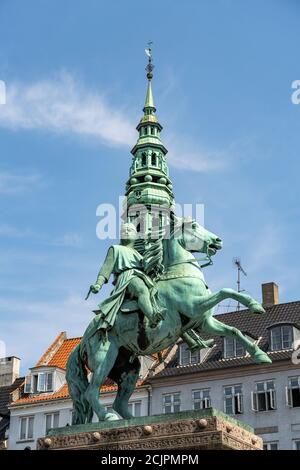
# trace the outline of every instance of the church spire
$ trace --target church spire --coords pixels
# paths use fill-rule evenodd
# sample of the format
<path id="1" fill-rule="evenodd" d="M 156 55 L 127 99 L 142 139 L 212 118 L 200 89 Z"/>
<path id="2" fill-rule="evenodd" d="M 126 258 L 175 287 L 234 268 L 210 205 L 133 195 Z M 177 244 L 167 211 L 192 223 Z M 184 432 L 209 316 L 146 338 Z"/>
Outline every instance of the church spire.
<path id="1" fill-rule="evenodd" d="M 148 85 L 147 94 L 146 96 L 145 105 L 143 109 L 144 113 L 146 113 L 148 109 L 153 109 L 154 113 L 156 110 L 156 108 L 155 108 L 153 96 L 151 83 L 151 79 L 149 80 L 148 78 Z"/>
<path id="2" fill-rule="evenodd" d="M 152 90 L 153 68 L 151 42 L 145 51 L 148 58 L 148 63 L 146 68 L 148 81 L 147 92 L 145 103 L 143 110 L 144 114 L 136 128 L 139 134 L 137 142 L 131 151 L 133 156 L 129 179 L 126 186 L 127 209 L 128 207 L 127 220 L 132 221 L 135 217 L 134 213 L 138 210 L 143 220 L 144 232 L 151 233 L 155 226 L 163 227 L 167 222 L 169 218 L 168 214 L 174 203 L 173 187 L 169 175 L 169 171 L 166 159 L 167 150 L 159 137 L 163 128 L 157 119 Z"/>

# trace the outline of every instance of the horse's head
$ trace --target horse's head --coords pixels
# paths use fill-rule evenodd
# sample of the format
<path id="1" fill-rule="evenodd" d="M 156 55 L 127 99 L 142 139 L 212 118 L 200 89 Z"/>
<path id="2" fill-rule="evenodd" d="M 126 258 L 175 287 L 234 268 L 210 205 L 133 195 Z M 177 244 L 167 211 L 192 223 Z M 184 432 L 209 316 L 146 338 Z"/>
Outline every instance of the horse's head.
<path id="1" fill-rule="evenodd" d="M 176 228 L 174 232 L 174 236 L 180 240 L 182 245 L 187 251 L 194 252 L 199 252 L 207 254 L 209 257 L 215 255 L 217 251 L 222 248 L 222 240 L 216 235 L 206 229 L 199 224 L 191 218 L 176 218 L 175 225 L 176 223 Z"/>

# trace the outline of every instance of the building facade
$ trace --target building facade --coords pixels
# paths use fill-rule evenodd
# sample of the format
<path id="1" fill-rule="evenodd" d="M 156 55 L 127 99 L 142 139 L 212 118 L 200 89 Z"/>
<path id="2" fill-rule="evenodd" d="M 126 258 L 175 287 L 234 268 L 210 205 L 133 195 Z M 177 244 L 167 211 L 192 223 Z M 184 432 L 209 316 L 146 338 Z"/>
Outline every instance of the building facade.
<path id="1" fill-rule="evenodd" d="M 20 359 L 11 355 L 10 357 L 5 357 L 0 359 L 0 450 L 4 450 L 7 449 L 7 443 L 10 421 L 10 415 L 9 406 L 11 402 L 19 397 L 18 391 L 20 386 L 24 382 L 24 378 L 19 377 L 20 365 Z"/>
<path id="2" fill-rule="evenodd" d="M 133 416 L 143 416 L 197 409 L 216 408 L 252 426 L 257 434 L 263 438 L 266 450 L 300 450 L 300 301 L 281 304 L 271 303 L 278 300 L 277 287 L 273 282 L 263 286 L 263 300 L 266 310 L 266 315 L 255 315 L 245 310 L 220 315 L 222 321 L 238 328 L 268 353 L 274 363 L 262 365 L 255 364 L 249 355 L 238 342 L 225 338 L 215 337 L 215 346 L 191 353 L 187 345 L 181 341 L 163 353 L 162 362 L 155 357 L 143 358 L 140 380 L 130 402 Z M 72 418 L 72 405 L 65 379 L 65 367 L 70 353 L 81 338 L 67 338 L 65 333 L 61 333 L 21 384 L 15 400 L 10 405 L 9 449 L 35 448 L 37 438 L 45 436 L 50 428 L 70 425 Z M 112 407 L 116 392 L 116 385 L 108 380 L 101 390 L 101 401 L 108 409 Z M 272 301 L 267 299 L 276 293 Z"/>
<path id="3" fill-rule="evenodd" d="M 286 449 L 300 450 L 300 301 L 283 304 L 274 304 L 278 299 L 278 287 L 273 283 L 263 285 L 263 302 L 266 309 L 266 315 L 256 316 L 245 310 L 220 315 L 220 320 L 238 328 L 264 350 L 272 360 L 272 364 L 259 365 L 254 363 L 252 359 L 237 341 L 225 338 L 215 338 L 215 346 L 192 354 L 184 343 L 178 344 L 169 356 L 165 367 L 155 372 L 149 380 L 152 390 L 152 414 L 214 407 L 252 426 L 257 434 L 263 438 L 265 450 Z"/>

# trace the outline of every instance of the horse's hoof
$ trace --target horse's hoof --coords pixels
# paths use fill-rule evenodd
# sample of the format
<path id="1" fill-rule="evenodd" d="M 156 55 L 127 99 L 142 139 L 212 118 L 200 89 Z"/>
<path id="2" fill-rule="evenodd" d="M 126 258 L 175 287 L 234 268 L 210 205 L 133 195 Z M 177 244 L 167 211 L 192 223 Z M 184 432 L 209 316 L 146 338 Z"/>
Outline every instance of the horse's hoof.
<path id="1" fill-rule="evenodd" d="M 104 420 L 107 421 L 119 420 L 120 418 L 114 413 L 107 413 L 105 416 Z"/>
<path id="2" fill-rule="evenodd" d="M 257 314 L 262 314 L 266 313 L 265 310 L 260 303 L 256 302 L 254 302 L 249 305 L 249 309 L 252 313 Z"/>
<path id="3" fill-rule="evenodd" d="M 260 350 L 261 351 L 256 352 L 253 356 L 253 358 L 255 362 L 260 364 L 261 363 L 272 363 L 272 361 L 266 353 Z"/>

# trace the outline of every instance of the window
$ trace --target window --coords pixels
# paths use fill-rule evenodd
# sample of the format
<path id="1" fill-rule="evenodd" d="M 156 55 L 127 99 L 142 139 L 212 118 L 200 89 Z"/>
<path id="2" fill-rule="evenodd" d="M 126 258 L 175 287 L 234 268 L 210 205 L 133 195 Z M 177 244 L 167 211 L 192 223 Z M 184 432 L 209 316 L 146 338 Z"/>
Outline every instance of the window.
<path id="1" fill-rule="evenodd" d="M 142 166 L 146 166 L 147 164 L 147 157 L 145 153 L 143 153 L 142 156 Z"/>
<path id="2" fill-rule="evenodd" d="M 32 389 L 32 376 L 30 375 L 28 375 L 25 379 L 24 393 L 31 393 Z"/>
<path id="3" fill-rule="evenodd" d="M 156 166 L 157 164 L 157 157 L 155 153 L 151 155 L 151 164 L 152 166 Z"/>
<path id="4" fill-rule="evenodd" d="M 183 343 L 180 347 L 180 365 L 186 365 L 190 364 L 199 363 L 200 361 L 200 354 L 199 350 L 194 352 L 191 352 L 188 347 L 187 344 Z"/>
<path id="5" fill-rule="evenodd" d="M 53 391 L 53 372 L 42 372 L 37 374 L 29 375 L 26 377 L 25 382 L 24 392 L 27 393 L 48 392 Z"/>
<path id="6" fill-rule="evenodd" d="M 296 440 L 293 442 L 293 446 L 294 450 L 300 450 L 300 440 Z"/>
<path id="7" fill-rule="evenodd" d="M 243 412 L 243 404 L 242 389 L 242 385 L 236 385 L 232 386 L 228 386 L 224 387 L 224 412 L 227 414 L 242 414 Z"/>
<path id="8" fill-rule="evenodd" d="M 256 383 L 256 391 L 252 393 L 252 409 L 257 412 L 264 411 L 270 411 L 276 409 L 276 395 L 275 388 L 273 379 L 268 381 Z"/>
<path id="9" fill-rule="evenodd" d="M 263 445 L 263 450 L 268 451 L 278 450 L 278 442 L 274 441 L 275 442 L 264 442 Z"/>
<path id="10" fill-rule="evenodd" d="M 163 413 L 167 413 L 178 412 L 180 411 L 180 405 L 181 403 L 180 398 L 180 392 L 176 393 L 163 395 Z"/>
<path id="11" fill-rule="evenodd" d="M 272 328 L 270 332 L 271 342 L 271 350 L 274 351 L 285 349 L 289 349 L 292 348 L 293 340 L 293 330 L 291 325 L 280 325 L 282 326 L 277 326 Z"/>
<path id="12" fill-rule="evenodd" d="M 196 390 L 192 392 L 193 402 L 193 409 L 196 410 L 204 409 L 209 408 L 211 407 L 210 390 L 208 389 L 203 389 L 201 390 Z"/>
<path id="13" fill-rule="evenodd" d="M 52 413 L 46 414 L 46 435 L 48 431 L 53 428 L 57 428 L 59 425 L 59 412 L 54 412 L 56 413 Z"/>
<path id="14" fill-rule="evenodd" d="M 292 407 L 300 407 L 300 377 L 292 377 L 288 379 L 288 387 L 286 387 L 286 400 L 287 406 Z"/>
<path id="15" fill-rule="evenodd" d="M 130 402 L 129 405 L 129 410 L 134 417 L 138 417 L 141 416 L 141 401 L 137 401 L 133 402 Z"/>
<path id="16" fill-rule="evenodd" d="M 237 341 L 233 338 L 224 338 L 224 358 L 241 357 L 245 356 L 246 352 L 245 348 L 241 343 Z"/>
<path id="17" fill-rule="evenodd" d="M 28 416 L 26 417 L 22 417 L 20 420 L 20 440 L 26 440 L 33 439 L 33 431 L 34 417 L 32 416 Z"/>
<path id="18" fill-rule="evenodd" d="M 37 391 L 40 392 L 53 391 L 53 373 L 43 372 L 45 373 L 40 373 L 38 374 L 37 387 Z"/>
<path id="19" fill-rule="evenodd" d="M 155 130 L 154 127 L 151 127 L 151 135 L 154 135 L 155 134 Z"/>

